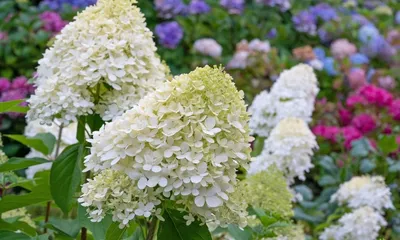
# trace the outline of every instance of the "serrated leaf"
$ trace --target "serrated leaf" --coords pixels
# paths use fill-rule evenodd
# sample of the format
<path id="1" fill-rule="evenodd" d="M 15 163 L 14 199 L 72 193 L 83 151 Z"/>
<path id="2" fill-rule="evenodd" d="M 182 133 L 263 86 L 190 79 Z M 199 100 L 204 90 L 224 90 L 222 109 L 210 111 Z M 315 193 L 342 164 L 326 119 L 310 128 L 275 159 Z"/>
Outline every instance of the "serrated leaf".
<path id="1" fill-rule="evenodd" d="M 48 148 L 44 142 L 40 139 L 32 138 L 27 138 L 26 136 L 22 135 L 3 135 L 6 137 L 10 138 L 19 142 L 42 153 L 47 156 L 50 152 Z"/>
<path id="2" fill-rule="evenodd" d="M 53 163 L 51 170 L 50 179 L 50 186 L 51 194 L 55 202 L 63 211 L 65 213 L 69 212 L 71 205 L 74 200 L 73 197 L 81 181 L 81 162 L 84 156 L 84 152 L 85 150 L 84 146 L 78 143 L 70 146 L 65 149 L 57 158 Z"/>
<path id="3" fill-rule="evenodd" d="M 196 221 L 192 222 L 189 226 L 186 225 L 186 221 L 183 217 L 185 214 L 176 210 L 169 209 L 165 209 L 163 216 L 165 220 L 160 222 L 159 227 L 158 236 L 157 240 L 168 240 L 172 239 L 177 240 L 188 240 L 186 239 L 195 240 L 212 240 L 211 235 L 206 225 L 200 226 L 200 222 Z"/>
<path id="4" fill-rule="evenodd" d="M 0 165 L 0 172 L 13 171 L 27 168 L 27 167 L 50 162 L 46 159 L 40 158 L 10 158 L 8 161 Z"/>

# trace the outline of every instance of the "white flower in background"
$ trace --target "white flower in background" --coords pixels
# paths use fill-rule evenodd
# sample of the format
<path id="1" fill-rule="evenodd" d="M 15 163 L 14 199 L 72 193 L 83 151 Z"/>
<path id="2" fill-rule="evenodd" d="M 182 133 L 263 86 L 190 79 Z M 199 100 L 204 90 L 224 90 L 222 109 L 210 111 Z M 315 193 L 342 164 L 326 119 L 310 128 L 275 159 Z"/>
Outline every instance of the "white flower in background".
<path id="1" fill-rule="evenodd" d="M 349 181 L 341 185 L 338 191 L 332 196 L 331 201 L 337 201 L 341 205 L 347 204 L 350 208 L 358 208 L 364 206 L 368 206 L 373 208 L 380 212 L 381 212 L 385 209 L 393 209 L 394 207 L 391 198 L 391 194 L 390 189 L 386 186 L 384 178 L 380 176 L 357 176 L 359 177 L 354 177 Z"/>
<path id="2" fill-rule="evenodd" d="M 234 222 L 244 226 L 246 222 L 246 211 L 240 207 L 241 205 L 230 200 L 230 195 L 234 192 L 236 184 L 236 172 L 239 167 L 247 167 L 250 160 L 250 142 L 253 138 L 249 136 L 248 118 L 242 92 L 237 92 L 231 77 L 220 69 L 207 66 L 176 77 L 171 81 L 159 86 L 157 90 L 140 100 L 137 106 L 105 125 L 98 131 L 93 133 L 91 152 L 85 159 L 86 172 L 90 170 L 96 174 L 111 169 L 121 175 L 128 176 L 134 190 L 152 194 L 161 201 L 165 199 L 175 200 L 179 204 L 190 214 L 186 217 L 189 223 L 195 217 L 205 222 L 223 225 Z M 99 177 L 84 185 L 84 192 L 81 199 L 82 205 L 89 207 L 88 211 L 91 216 L 98 214 L 100 220 L 104 211 L 112 212 L 116 220 L 124 225 L 133 218 L 139 208 L 134 206 L 124 209 L 124 215 L 119 214 L 119 208 L 113 205 L 96 203 L 100 201 L 117 201 L 118 195 L 113 194 L 107 200 L 94 192 L 110 191 L 107 186 L 112 183 L 103 183 L 104 177 Z M 157 214 L 158 201 L 139 200 L 141 204 L 152 214 Z M 133 199 L 133 195 L 125 201 L 139 201 Z M 106 186 L 99 189 L 95 186 Z"/>
<path id="3" fill-rule="evenodd" d="M 308 64 L 313 68 L 320 71 L 321 70 L 323 69 L 324 65 L 322 61 L 318 59 L 314 59 L 308 62 Z"/>
<path id="4" fill-rule="evenodd" d="M 56 118 L 66 124 L 72 121 L 76 121 L 77 116 L 98 113 L 106 120 L 110 120 L 117 115 L 133 107 L 147 92 L 152 91 L 162 82 L 166 79 L 167 68 L 160 60 L 157 55 L 152 33 L 146 26 L 143 15 L 136 6 L 131 4 L 137 1 L 131 0 L 101 0 L 94 6 L 88 7 L 81 13 L 57 35 L 53 46 L 46 51 L 43 58 L 39 62 L 36 84 L 37 88 L 34 95 L 28 100 L 30 107 L 27 117 L 30 121 L 38 119 L 49 124 Z M 118 99 L 113 98 L 118 94 Z"/>
<path id="5" fill-rule="evenodd" d="M 268 40 L 262 41 L 258 39 L 253 39 L 248 45 L 250 51 L 254 51 L 259 52 L 268 53 L 270 50 L 271 49 L 270 44 Z"/>
<path id="6" fill-rule="evenodd" d="M 313 155 L 313 149 L 318 147 L 316 140 L 316 138 L 303 120 L 295 118 L 286 118 L 280 122 L 271 132 L 270 136 L 265 140 L 264 147 L 260 155 L 254 158 L 250 165 L 249 174 L 253 174 L 267 169 L 274 164 L 282 171 L 288 180 L 289 183 L 293 183 L 295 177 L 297 177 L 301 180 L 305 180 L 305 173 L 309 171 L 309 169 L 313 167 L 311 160 L 311 156 Z"/>
<path id="7" fill-rule="evenodd" d="M 198 52 L 204 55 L 214 57 L 212 58 L 217 58 L 221 56 L 223 50 L 220 44 L 213 39 L 209 38 L 205 38 L 197 40 L 196 40 L 194 44 L 194 49 Z"/>
<path id="8" fill-rule="evenodd" d="M 34 121 L 28 121 L 25 130 L 24 135 L 28 137 L 35 137 L 37 134 L 48 133 L 52 134 L 57 140 L 61 124 L 59 121 L 55 120 L 53 124 L 49 126 L 40 124 L 40 120 L 36 120 Z M 67 126 L 64 126 L 62 130 L 59 152 L 60 153 L 68 146 L 74 144 L 78 142 L 76 138 L 77 130 L 77 123 L 72 123 Z M 42 171 L 47 170 L 51 168 L 52 164 L 51 162 L 32 166 L 27 168 L 25 173 L 28 179 L 32 179 L 36 173 Z M 55 145 L 53 150 L 47 157 L 40 152 L 32 148 L 29 153 L 24 157 L 29 158 L 36 158 L 34 157 L 44 158 L 50 160 L 54 160 L 56 149 Z"/>
<path id="9" fill-rule="evenodd" d="M 347 239 L 356 240 L 373 240 L 377 239 L 379 231 L 383 227 L 387 225 L 385 219 L 377 212 L 371 207 L 365 206 L 346 214 L 339 219 L 339 224 L 326 228 L 319 238 L 321 240 L 349 240 Z"/>
<path id="10" fill-rule="evenodd" d="M 299 64 L 294 67 L 281 73 L 277 81 L 273 85 L 269 94 L 265 91 L 259 94 L 264 96 L 258 98 L 256 97 L 249 110 L 252 116 L 249 123 L 253 134 L 256 134 L 260 136 L 267 137 L 272 128 L 278 124 L 283 119 L 289 117 L 294 117 L 303 119 L 307 123 L 312 120 L 312 113 L 314 109 L 315 98 L 319 91 L 317 79 L 312 68 L 305 64 Z"/>

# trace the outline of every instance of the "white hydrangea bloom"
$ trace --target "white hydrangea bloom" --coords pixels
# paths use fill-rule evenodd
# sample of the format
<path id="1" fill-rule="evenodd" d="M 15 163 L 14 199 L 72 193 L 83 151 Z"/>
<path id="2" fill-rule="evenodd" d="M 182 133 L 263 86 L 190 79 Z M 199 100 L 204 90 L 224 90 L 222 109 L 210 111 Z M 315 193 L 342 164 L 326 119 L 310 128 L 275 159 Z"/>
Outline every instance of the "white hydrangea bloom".
<path id="1" fill-rule="evenodd" d="M 371 207 L 365 206 L 346 214 L 339 219 L 339 224 L 326 228 L 320 236 L 319 240 L 349 240 L 347 239 L 356 240 L 375 240 L 378 238 L 379 230 L 383 227 L 387 225 L 385 219 L 377 212 Z"/>
<path id="2" fill-rule="evenodd" d="M 305 172 L 308 172 L 313 166 L 311 161 L 311 157 L 313 154 L 313 149 L 318 147 L 316 140 L 316 138 L 303 120 L 296 118 L 285 118 L 272 130 L 270 136 L 265 140 L 264 147 L 260 155 L 254 158 L 250 165 L 249 174 L 254 174 L 267 169 L 274 164 L 282 171 L 290 183 L 293 183 L 295 177 L 297 177 L 301 180 L 305 180 Z"/>
<path id="3" fill-rule="evenodd" d="M 61 123 L 56 120 L 50 125 L 44 125 L 40 124 L 40 120 L 36 120 L 32 121 L 28 121 L 27 125 L 25 129 L 24 135 L 28 137 L 34 137 L 38 134 L 45 133 L 49 133 L 53 135 L 57 140 Z M 74 144 L 78 142 L 76 138 L 77 130 L 77 123 L 72 123 L 63 127 L 62 132 L 59 151 L 60 153 L 68 146 Z M 51 168 L 52 164 L 51 162 L 28 167 L 26 170 L 26 176 L 28 179 L 32 179 L 36 173 L 42 171 L 47 170 Z M 24 157 L 29 158 L 33 158 L 37 157 L 41 158 L 45 158 L 49 160 L 54 160 L 55 156 L 56 146 L 53 150 L 47 157 L 40 152 L 32 148 L 29 153 Z"/>
<path id="4" fill-rule="evenodd" d="M 350 208 L 358 208 L 362 206 L 368 206 L 373 208 L 380 212 L 381 212 L 385 209 L 393 209 L 394 207 L 391 198 L 391 194 L 390 189 L 386 186 L 384 178 L 380 176 L 358 176 L 351 179 L 351 180 L 341 185 L 338 191 L 332 196 L 331 201 L 337 201 L 341 205 L 347 204 Z"/>
<path id="5" fill-rule="evenodd" d="M 39 119 L 50 124 L 55 117 L 66 124 L 76 120 L 77 116 L 95 113 L 100 113 L 104 120 L 109 120 L 134 106 L 147 92 L 152 91 L 162 82 L 166 79 L 167 68 L 160 60 L 157 55 L 152 33 L 146 26 L 143 15 L 136 6 L 131 4 L 137 2 L 133 0 L 99 0 L 97 5 L 88 7 L 81 13 L 57 35 L 53 46 L 45 52 L 44 56 L 39 62 L 35 94 L 29 99 L 30 109 L 27 116 L 29 120 Z"/>
<path id="6" fill-rule="evenodd" d="M 199 39 L 195 41 L 194 45 L 194 49 L 198 52 L 204 55 L 210 56 L 214 58 L 217 58 L 221 56 L 223 50 L 220 44 L 213 39 L 211 38 L 202 38 L 204 39 Z"/>
<path id="7" fill-rule="evenodd" d="M 249 109 L 252 116 L 250 120 L 250 126 L 252 133 L 260 136 L 267 137 L 272 128 L 283 119 L 289 117 L 294 117 L 303 119 L 307 123 L 312 120 L 312 113 L 314 109 L 315 98 L 319 91 L 318 82 L 313 70 L 309 65 L 303 64 L 299 64 L 294 67 L 281 73 L 277 81 L 273 85 L 269 94 L 265 91 L 260 93 L 261 97 L 257 98 L 257 96 Z"/>
<path id="8" fill-rule="evenodd" d="M 231 77 L 220 69 L 206 66 L 188 74 L 180 75 L 170 82 L 166 82 L 154 92 L 141 99 L 135 107 L 93 133 L 91 152 L 85 159 L 86 171 L 102 172 L 109 169 L 129 177 L 133 188 L 159 200 L 168 199 L 174 200 L 191 215 L 186 216 L 189 223 L 196 217 L 202 220 L 223 225 L 233 221 L 242 225 L 246 224 L 246 210 L 241 208 L 241 204 L 230 201 L 230 196 L 234 191 L 236 184 L 236 171 L 238 167 L 247 167 L 250 159 L 250 140 L 248 125 L 248 116 L 243 98 L 243 93 L 236 90 Z M 100 219 L 105 209 L 118 215 L 118 220 L 124 225 L 133 215 L 138 208 L 95 203 L 106 199 L 93 200 L 93 196 L 102 196 L 91 193 L 102 191 L 95 186 L 108 186 L 108 183 L 102 183 L 104 178 L 100 177 L 83 186 L 82 204 L 89 207 L 90 215 L 100 214 Z M 141 201 L 144 206 L 152 202 L 148 210 L 153 214 L 157 212 L 158 201 Z M 132 196 L 124 201 L 138 202 Z M 123 209 L 125 215 L 118 214 Z"/>

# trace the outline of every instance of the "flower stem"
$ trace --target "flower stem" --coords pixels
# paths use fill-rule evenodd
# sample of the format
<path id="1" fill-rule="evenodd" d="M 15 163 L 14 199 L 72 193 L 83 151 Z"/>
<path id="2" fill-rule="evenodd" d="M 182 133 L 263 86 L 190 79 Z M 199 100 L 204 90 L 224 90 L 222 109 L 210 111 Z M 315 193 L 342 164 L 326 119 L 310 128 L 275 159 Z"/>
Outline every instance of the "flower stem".
<path id="1" fill-rule="evenodd" d="M 159 219 L 157 217 L 153 217 L 152 221 L 151 222 L 149 227 L 147 236 L 146 240 L 153 240 L 157 239 L 157 234 L 159 222 Z"/>
<path id="2" fill-rule="evenodd" d="M 81 231 L 81 240 L 86 240 L 87 238 L 87 230 L 84 226 Z"/>

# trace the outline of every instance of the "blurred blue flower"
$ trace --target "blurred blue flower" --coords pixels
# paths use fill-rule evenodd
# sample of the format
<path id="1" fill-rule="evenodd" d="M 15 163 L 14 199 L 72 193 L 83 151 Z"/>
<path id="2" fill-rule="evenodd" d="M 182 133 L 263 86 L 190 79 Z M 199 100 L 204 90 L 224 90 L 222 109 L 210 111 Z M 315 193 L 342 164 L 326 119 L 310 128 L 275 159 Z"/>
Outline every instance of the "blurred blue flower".
<path id="1" fill-rule="evenodd" d="M 244 10 L 245 4 L 245 0 L 220 0 L 220 5 L 229 11 L 229 13 L 234 14 L 239 14 Z"/>
<path id="2" fill-rule="evenodd" d="M 372 81 L 372 78 L 376 72 L 376 70 L 372 68 L 370 68 L 367 73 L 367 81 L 370 82 Z"/>
<path id="3" fill-rule="evenodd" d="M 322 60 L 324 65 L 324 69 L 328 74 L 328 75 L 332 76 L 336 76 L 338 73 L 336 69 L 335 68 L 335 62 L 333 58 L 332 57 L 328 57 Z"/>
<path id="4" fill-rule="evenodd" d="M 210 12 L 211 9 L 209 5 L 203 0 L 192 0 L 188 7 L 188 10 L 190 14 L 204 14 Z"/>
<path id="5" fill-rule="evenodd" d="M 187 10 L 187 6 L 181 1 L 183 0 L 155 0 L 155 8 L 157 12 L 157 16 L 164 19 L 169 19 L 182 14 L 185 14 Z"/>
<path id="6" fill-rule="evenodd" d="M 395 17 L 395 22 L 396 24 L 400 24 L 400 10 L 396 12 Z"/>
<path id="7" fill-rule="evenodd" d="M 325 59 L 326 53 L 325 55 L 325 50 L 321 47 L 315 47 L 313 50 L 314 54 L 316 55 L 317 59 L 321 60 Z"/>
<path id="8" fill-rule="evenodd" d="M 396 52 L 396 49 L 388 43 L 384 37 L 380 35 L 379 35 L 374 38 L 370 40 L 361 47 L 360 51 L 364 54 L 371 58 L 377 57 L 381 59 L 386 61 L 390 61 L 392 57 Z"/>
<path id="9" fill-rule="evenodd" d="M 41 6 L 42 5 L 46 6 L 53 10 L 58 11 L 62 10 L 63 6 L 65 5 L 69 5 L 75 8 L 84 8 L 88 6 L 93 5 L 98 1 L 96 0 L 45 0 L 41 2 Z"/>
<path id="10" fill-rule="evenodd" d="M 307 33 L 311 35 L 316 35 L 317 28 L 316 23 L 316 18 L 310 11 L 304 10 L 292 17 L 292 20 L 294 24 L 297 31 Z"/>
<path id="11" fill-rule="evenodd" d="M 374 26 L 370 24 L 369 24 L 361 27 L 358 32 L 358 37 L 361 42 L 365 44 L 366 43 L 370 42 L 370 41 L 375 39 L 380 36 L 379 30 Z"/>
<path id="12" fill-rule="evenodd" d="M 357 23 L 362 26 L 364 25 L 371 24 L 372 24 L 367 18 L 362 15 L 357 13 L 353 13 L 352 15 L 351 13 L 352 21 Z"/>
<path id="13" fill-rule="evenodd" d="M 272 39 L 276 37 L 277 37 L 278 32 L 277 32 L 276 28 L 272 28 L 267 34 L 267 38 Z"/>
<path id="14" fill-rule="evenodd" d="M 356 53 L 350 56 L 350 60 L 353 65 L 357 65 L 368 64 L 369 62 L 369 58 L 365 55 L 361 53 Z"/>
<path id="15" fill-rule="evenodd" d="M 338 16 L 336 10 L 328 4 L 326 3 L 319 3 L 311 8 L 310 10 L 311 14 L 320 18 L 324 21 L 329 21 L 337 18 Z"/>
<path id="16" fill-rule="evenodd" d="M 319 28 L 317 32 L 318 35 L 320 39 L 323 43 L 327 43 L 333 40 L 333 38 L 332 34 L 331 34 L 326 30 L 322 28 Z"/>
<path id="17" fill-rule="evenodd" d="M 171 21 L 169 22 L 165 22 L 157 25 L 155 29 L 155 33 L 158 38 L 160 44 L 165 47 L 168 48 L 172 49 L 177 47 L 183 37 L 183 30 L 179 24 L 175 21 Z"/>
<path id="18" fill-rule="evenodd" d="M 290 0 L 256 0 L 256 2 L 260 3 L 267 6 L 273 7 L 277 7 L 283 12 L 284 12 L 290 9 L 291 5 Z"/>

